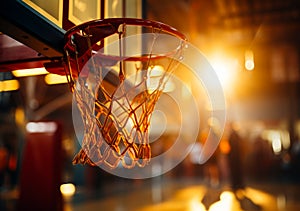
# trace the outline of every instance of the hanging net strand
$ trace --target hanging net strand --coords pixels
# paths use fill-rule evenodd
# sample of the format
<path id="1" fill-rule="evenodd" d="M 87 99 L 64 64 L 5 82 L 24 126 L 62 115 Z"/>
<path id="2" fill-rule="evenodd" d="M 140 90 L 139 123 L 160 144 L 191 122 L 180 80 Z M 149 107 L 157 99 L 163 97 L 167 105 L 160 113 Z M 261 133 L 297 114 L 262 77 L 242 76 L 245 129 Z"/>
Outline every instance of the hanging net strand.
<path id="1" fill-rule="evenodd" d="M 151 159 L 151 149 L 149 141 L 149 130 L 151 117 L 156 103 L 161 95 L 168 78 L 182 56 L 185 37 L 173 28 L 160 23 L 135 19 L 120 19 L 105 19 L 87 23 L 76 27 L 67 32 L 65 49 L 67 58 L 67 75 L 69 83 L 82 118 L 84 132 L 80 150 L 73 159 L 73 164 L 85 164 L 96 166 L 104 164 L 112 168 L 121 165 L 126 168 L 141 167 L 145 166 Z M 129 31 L 128 27 L 132 25 L 136 27 L 142 27 L 141 32 L 144 33 L 145 29 L 151 32 L 151 39 L 144 39 L 141 45 L 147 45 L 147 52 L 140 51 L 140 55 L 127 55 L 129 41 L 125 38 Z M 177 47 L 162 54 L 155 52 L 160 44 L 159 38 L 163 33 L 176 38 L 180 41 Z M 117 36 L 116 42 L 118 49 L 117 53 L 113 55 L 105 54 L 104 42 L 113 35 Z M 155 75 L 157 82 L 151 87 L 152 74 L 155 70 L 156 65 L 164 66 L 164 72 Z M 114 78 L 113 87 L 103 80 L 108 76 Z"/>

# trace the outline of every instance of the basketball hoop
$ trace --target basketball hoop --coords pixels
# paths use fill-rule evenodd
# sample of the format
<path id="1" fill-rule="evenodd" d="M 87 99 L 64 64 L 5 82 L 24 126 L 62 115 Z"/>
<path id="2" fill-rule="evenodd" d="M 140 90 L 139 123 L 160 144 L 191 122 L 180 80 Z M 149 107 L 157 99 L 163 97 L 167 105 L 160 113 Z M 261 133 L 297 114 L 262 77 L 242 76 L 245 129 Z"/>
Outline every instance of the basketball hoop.
<path id="1" fill-rule="evenodd" d="M 127 18 L 114 18 L 110 19 L 95 20 L 77 26 L 69 30 L 65 36 L 65 51 L 67 62 L 66 68 L 68 81 L 82 118 L 84 133 L 80 150 L 73 160 L 73 164 L 88 164 L 94 166 L 104 164 L 112 168 L 122 166 L 126 168 L 141 167 L 145 166 L 151 159 L 151 149 L 148 135 L 151 116 L 155 106 L 164 89 L 169 76 L 176 67 L 183 56 L 186 39 L 184 35 L 168 25 L 153 21 Z"/>

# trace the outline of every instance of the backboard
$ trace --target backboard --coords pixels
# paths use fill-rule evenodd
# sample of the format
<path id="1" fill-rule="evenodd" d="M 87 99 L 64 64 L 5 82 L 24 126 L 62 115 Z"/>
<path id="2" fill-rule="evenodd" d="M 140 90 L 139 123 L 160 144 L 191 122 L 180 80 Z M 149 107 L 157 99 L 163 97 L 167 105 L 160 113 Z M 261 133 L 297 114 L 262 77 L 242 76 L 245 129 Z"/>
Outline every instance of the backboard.
<path id="1" fill-rule="evenodd" d="M 87 21 L 101 18 L 122 17 L 129 17 L 140 18 L 143 16 L 142 11 L 142 0 L 127 1 L 107 0 L 55 0 L 51 1 L 39 0 L 3 0 L 0 10 L 0 30 L 1 34 L 0 39 L 1 54 L 0 61 L 0 71 L 11 71 L 15 69 L 41 67 L 45 66 L 49 72 L 64 74 L 61 62 L 63 55 L 63 45 L 64 35 L 67 30 L 74 26 Z M 23 52 L 22 55 L 14 53 L 16 52 Z"/>

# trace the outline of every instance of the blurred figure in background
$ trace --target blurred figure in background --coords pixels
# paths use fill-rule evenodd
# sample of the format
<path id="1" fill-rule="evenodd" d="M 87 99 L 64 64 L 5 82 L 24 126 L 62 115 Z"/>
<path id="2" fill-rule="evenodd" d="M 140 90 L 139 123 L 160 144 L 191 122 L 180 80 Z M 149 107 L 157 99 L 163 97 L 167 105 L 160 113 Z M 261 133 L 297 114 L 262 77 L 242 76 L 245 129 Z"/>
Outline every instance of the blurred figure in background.
<path id="1" fill-rule="evenodd" d="M 231 123 L 230 127 L 231 131 L 229 136 L 229 140 L 230 150 L 228 154 L 228 160 L 230 175 L 230 182 L 232 190 L 235 195 L 236 199 L 239 201 L 240 205 L 243 210 L 261 210 L 261 207 L 253 202 L 252 200 L 245 195 L 245 190 L 244 192 L 245 187 L 243 165 L 242 158 L 243 160 L 242 145 L 242 140 L 238 132 L 240 128 L 240 126 L 236 123 Z"/>
<path id="2" fill-rule="evenodd" d="M 204 178 L 210 187 L 215 188 L 219 187 L 220 183 L 219 172 L 219 147 L 217 147 L 217 148 L 210 158 L 207 160 L 203 167 L 204 167 Z M 201 141 L 200 141 L 202 145 L 207 141 L 216 142 L 215 140 L 207 140 L 208 138 L 208 134 L 210 133 L 213 135 L 209 137 L 212 139 L 218 139 L 217 133 L 215 128 L 214 128 L 212 124 L 211 127 L 204 130 L 201 135 Z"/>
<path id="3" fill-rule="evenodd" d="M 231 131 L 229 136 L 229 140 L 230 150 L 228 154 L 228 161 L 230 173 L 230 182 L 232 190 L 235 194 L 239 189 L 244 189 L 245 185 L 244 185 L 242 165 L 241 148 L 241 139 L 238 133 L 239 127 L 237 124 L 232 123 L 230 127 Z"/>
<path id="4" fill-rule="evenodd" d="M 220 182 L 220 171 L 219 166 L 220 150 L 218 146 L 215 151 L 212 155 L 203 166 L 204 174 L 204 179 L 207 183 L 206 189 L 207 189 L 205 194 L 201 202 L 208 209 L 214 203 L 215 203 L 220 200 L 221 189 Z M 208 141 L 210 142 L 217 143 L 219 138 L 218 135 L 218 131 L 214 124 L 209 124 L 210 127 L 206 128 L 202 133 L 200 139 L 201 137 L 201 143 L 203 144 Z M 209 136 L 209 133 L 211 133 L 211 136 Z M 209 138 L 214 140 L 208 140 Z"/>
<path id="5" fill-rule="evenodd" d="M 300 137 L 299 134 L 296 138 L 296 140 L 293 144 L 291 152 L 292 156 L 293 168 L 294 173 L 293 171 L 294 179 L 297 181 L 295 182 L 299 182 L 300 180 Z"/>

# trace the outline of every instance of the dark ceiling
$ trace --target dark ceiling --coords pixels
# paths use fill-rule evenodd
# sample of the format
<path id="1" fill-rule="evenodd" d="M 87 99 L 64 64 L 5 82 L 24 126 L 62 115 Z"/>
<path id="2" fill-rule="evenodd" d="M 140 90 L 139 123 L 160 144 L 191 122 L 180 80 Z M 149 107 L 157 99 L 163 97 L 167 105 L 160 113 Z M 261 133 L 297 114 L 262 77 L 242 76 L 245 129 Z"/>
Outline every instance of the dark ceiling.
<path id="1" fill-rule="evenodd" d="M 199 36 L 222 37 L 232 44 L 243 44 L 251 42 L 254 39 L 260 39 L 256 42 L 270 43 L 281 42 L 299 42 L 300 38 L 299 34 L 300 30 L 300 1 L 296 0 L 243 0 L 214 0 L 210 1 L 202 0 L 163 0 L 163 4 L 161 0 L 147 0 L 147 9 L 149 18 L 158 20 L 171 25 L 189 35 L 192 42 Z M 261 37 L 256 37 L 259 31 Z"/>
<path id="2" fill-rule="evenodd" d="M 287 46 L 291 46 L 296 52 L 299 58 L 300 42 L 300 0 L 294 0 L 206 0 L 145 0 L 144 12 L 146 11 L 145 18 L 156 20 L 170 25 L 176 28 L 187 36 L 189 41 L 204 51 L 212 46 L 216 46 L 220 45 L 231 50 L 237 49 L 238 53 L 243 52 L 249 48 L 259 49 L 257 62 L 259 71 L 257 71 L 253 74 L 250 82 L 248 82 L 248 88 L 247 92 L 251 89 L 252 94 L 256 94 L 269 89 L 270 84 L 265 82 L 270 78 L 268 63 L 271 59 L 266 55 L 267 49 L 281 48 L 282 45 Z M 10 65 L 3 65 L 8 69 L 1 69 L 0 72 L 12 70 L 18 62 L 22 65 L 35 66 L 35 61 L 39 65 L 47 60 L 43 55 L 15 41 L 3 34 L 0 34 L 0 67 L 2 62 Z M 61 90 L 68 91 L 68 87 L 59 85 L 55 87 L 47 88 L 53 90 L 47 93 L 49 99 L 45 103 L 51 101 L 50 97 L 56 97 L 57 90 Z M 281 93 L 281 95 L 285 95 L 287 89 L 280 87 L 274 92 L 267 92 L 268 95 Z M 248 74 L 244 79 L 242 74 L 240 81 L 246 84 L 250 76 Z M 37 88 L 46 86 L 38 83 L 45 83 L 42 81 L 37 82 Z M 22 49 L 22 54 L 18 51 L 17 54 L 15 49 Z M 299 59 L 298 59 L 297 71 L 299 72 Z"/>
<path id="3" fill-rule="evenodd" d="M 274 46 L 282 43 L 286 43 L 299 46 L 300 40 L 299 32 L 300 32 L 300 0 L 232 0 L 213 0 L 209 1 L 205 0 L 144 0 L 145 4 L 144 9 L 146 18 L 156 20 L 171 25 L 188 36 L 190 42 L 204 49 L 209 45 L 222 43 L 230 47 L 239 46 L 251 47 L 254 44 Z M 8 36 L 0 35 L 0 64 L 7 63 L 11 64 L 15 61 L 21 62 L 32 59 L 36 61 L 45 60 L 45 57 L 23 46 L 21 52 L 15 53 L 16 48 L 20 49 L 19 43 L 14 43 Z M 5 71 L 4 67 L 10 70 L 11 66 L 2 66 L 1 71 Z"/>

